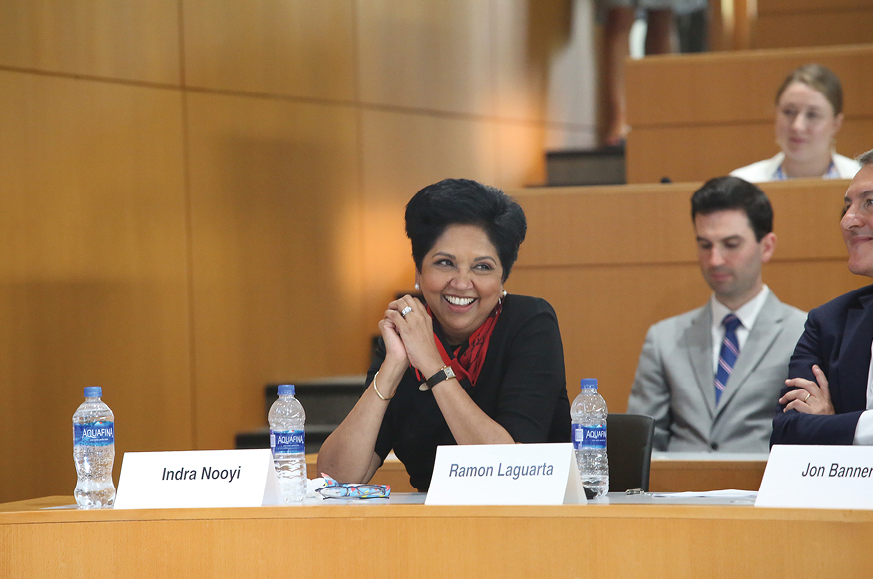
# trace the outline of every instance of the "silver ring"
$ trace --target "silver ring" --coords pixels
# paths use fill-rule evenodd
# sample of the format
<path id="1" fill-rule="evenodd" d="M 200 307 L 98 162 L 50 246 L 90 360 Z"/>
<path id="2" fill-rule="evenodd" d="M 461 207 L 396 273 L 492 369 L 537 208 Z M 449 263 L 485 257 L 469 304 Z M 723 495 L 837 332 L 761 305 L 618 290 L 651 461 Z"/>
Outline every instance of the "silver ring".
<path id="1" fill-rule="evenodd" d="M 412 307 L 408 306 L 406 306 L 400 313 L 400 314 L 405 320 L 406 315 L 410 313 L 412 311 Z"/>

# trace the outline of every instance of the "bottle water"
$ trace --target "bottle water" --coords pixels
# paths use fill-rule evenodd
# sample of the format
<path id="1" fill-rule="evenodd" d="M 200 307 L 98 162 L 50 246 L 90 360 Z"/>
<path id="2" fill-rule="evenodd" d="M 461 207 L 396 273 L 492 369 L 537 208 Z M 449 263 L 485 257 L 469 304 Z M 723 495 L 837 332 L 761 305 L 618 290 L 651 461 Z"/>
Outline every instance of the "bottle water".
<path id="1" fill-rule="evenodd" d="M 582 379 L 581 384 L 581 392 L 575 399 L 571 407 L 572 437 L 578 466 L 586 495 L 590 499 L 600 497 L 608 491 L 609 477 L 607 450 L 607 405 L 597 390 L 597 379 Z"/>
<path id="2" fill-rule="evenodd" d="M 295 397 L 295 385 L 278 385 L 278 398 L 273 404 L 269 412 L 270 438 L 274 464 L 279 483 L 280 499 L 284 503 L 299 502 L 304 499 L 306 492 L 307 475 L 305 462 L 304 431 L 305 413 L 301 404 Z"/>
<path id="3" fill-rule="evenodd" d="M 114 416 L 111 410 L 101 399 L 102 391 L 101 387 L 85 387 L 84 392 L 85 399 L 73 415 L 74 448 L 73 453 L 78 479 L 74 494 L 78 507 L 85 509 L 113 507 L 116 491 L 113 483 L 112 474 L 115 454 L 114 439 Z"/>

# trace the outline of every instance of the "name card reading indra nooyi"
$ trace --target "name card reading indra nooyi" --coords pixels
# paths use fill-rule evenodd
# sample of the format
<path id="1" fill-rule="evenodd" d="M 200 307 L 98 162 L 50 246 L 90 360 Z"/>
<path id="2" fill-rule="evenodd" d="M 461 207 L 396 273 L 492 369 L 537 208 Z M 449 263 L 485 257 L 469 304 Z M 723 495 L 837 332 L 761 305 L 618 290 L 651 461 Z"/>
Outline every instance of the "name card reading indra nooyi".
<path id="1" fill-rule="evenodd" d="M 860 509 L 873 509 L 873 446 L 777 445 L 772 447 L 755 504 L 761 507 Z"/>
<path id="2" fill-rule="evenodd" d="M 554 443 L 550 444 L 534 444 L 438 446 L 432 480 L 425 501 L 425 505 L 540 505 L 585 503 L 586 499 L 576 462 L 572 443 Z"/>
<path id="3" fill-rule="evenodd" d="M 180 451 L 160 452 L 128 452 L 124 455 L 114 509 L 220 507 L 248 507 L 278 504 L 278 484 L 270 449 L 245 450 Z"/>

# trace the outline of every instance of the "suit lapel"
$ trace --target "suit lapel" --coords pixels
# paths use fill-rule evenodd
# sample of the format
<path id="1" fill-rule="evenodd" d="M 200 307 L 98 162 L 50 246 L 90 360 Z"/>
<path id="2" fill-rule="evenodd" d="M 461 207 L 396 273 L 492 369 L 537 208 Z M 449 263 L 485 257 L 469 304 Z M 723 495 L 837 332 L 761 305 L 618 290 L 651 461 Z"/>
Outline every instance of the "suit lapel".
<path id="1" fill-rule="evenodd" d="M 699 314 L 692 322 L 686 332 L 687 353 L 689 357 L 689 363 L 692 368 L 710 417 L 714 416 L 715 408 L 714 375 L 712 365 L 712 332 L 711 328 L 712 320 L 711 306 L 708 301 Z"/>
<path id="2" fill-rule="evenodd" d="M 873 343 L 873 293 L 859 296 L 860 307 L 848 309 L 847 318 L 839 356 L 839 365 L 834 382 L 841 385 L 846 385 L 854 383 L 863 383 L 865 387 L 861 388 L 842 387 L 836 392 L 831 392 L 836 412 L 866 408 L 866 387 L 871 357 L 871 343 Z"/>
<path id="3" fill-rule="evenodd" d="M 731 399 L 753 373 L 769 350 L 783 328 L 784 313 L 783 306 L 774 293 L 770 291 L 758 315 L 731 373 L 717 409 L 716 414 L 720 413 L 727 405 Z M 784 364 L 788 364 L 787 358 Z"/>

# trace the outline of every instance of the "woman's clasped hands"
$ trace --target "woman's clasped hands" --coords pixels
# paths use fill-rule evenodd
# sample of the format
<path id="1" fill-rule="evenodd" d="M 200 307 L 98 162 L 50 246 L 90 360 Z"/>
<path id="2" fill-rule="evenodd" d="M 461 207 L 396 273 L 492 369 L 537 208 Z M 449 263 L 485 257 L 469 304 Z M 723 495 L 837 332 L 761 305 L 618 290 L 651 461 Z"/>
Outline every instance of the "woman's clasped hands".
<path id="1" fill-rule="evenodd" d="M 386 346 L 386 363 L 390 357 L 393 362 L 406 366 L 410 364 L 426 376 L 439 370 L 443 365 L 442 360 L 434 342 L 433 322 L 424 305 L 417 299 L 409 295 L 404 296 L 390 303 L 383 319 L 379 324 L 380 330 Z"/>

